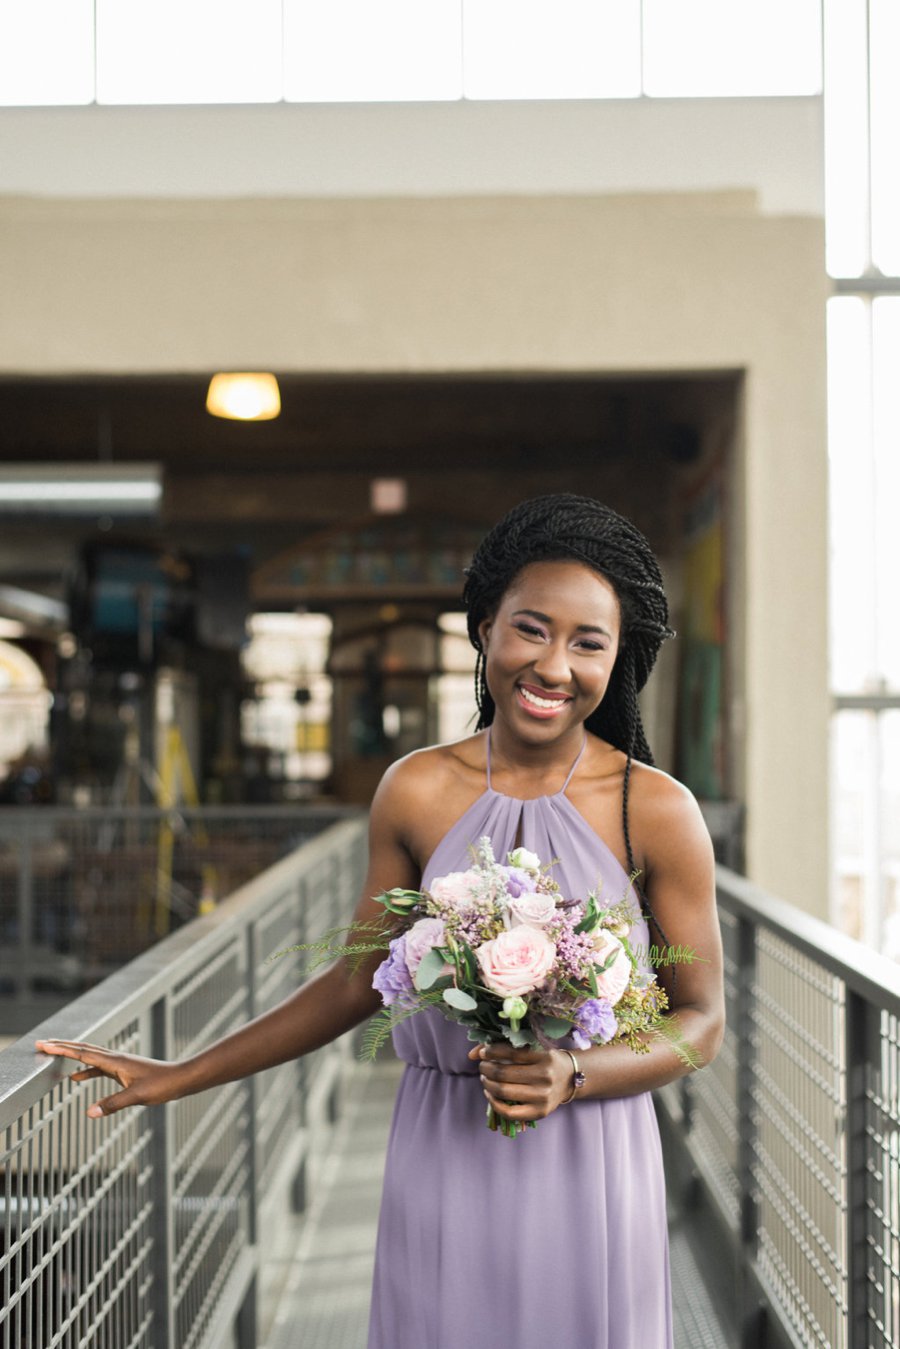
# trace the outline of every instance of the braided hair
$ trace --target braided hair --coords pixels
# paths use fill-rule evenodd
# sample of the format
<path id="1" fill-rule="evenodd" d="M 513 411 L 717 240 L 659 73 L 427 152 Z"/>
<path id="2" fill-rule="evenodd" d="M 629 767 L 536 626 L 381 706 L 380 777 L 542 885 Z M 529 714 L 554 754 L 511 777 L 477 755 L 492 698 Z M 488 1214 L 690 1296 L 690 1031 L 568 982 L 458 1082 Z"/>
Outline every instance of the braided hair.
<path id="1" fill-rule="evenodd" d="M 586 729 L 626 754 L 622 816 L 629 872 L 636 873 L 628 823 L 628 800 L 632 760 L 654 764 L 641 721 L 637 697 L 647 680 L 663 641 L 675 633 L 668 625 L 668 607 L 658 562 L 646 538 L 630 521 L 595 499 L 565 493 L 532 498 L 514 507 L 484 538 L 467 569 L 463 597 L 470 640 L 477 651 L 475 690 L 479 714 L 477 729 L 491 725 L 496 709 L 485 678 L 486 661 L 478 629 L 483 620 L 493 617 L 512 582 L 528 564 L 543 561 L 573 560 L 600 574 L 614 589 L 620 606 L 622 628 L 618 652 L 603 700 L 585 721 Z M 640 884 L 636 884 L 642 907 L 666 942 Z"/>

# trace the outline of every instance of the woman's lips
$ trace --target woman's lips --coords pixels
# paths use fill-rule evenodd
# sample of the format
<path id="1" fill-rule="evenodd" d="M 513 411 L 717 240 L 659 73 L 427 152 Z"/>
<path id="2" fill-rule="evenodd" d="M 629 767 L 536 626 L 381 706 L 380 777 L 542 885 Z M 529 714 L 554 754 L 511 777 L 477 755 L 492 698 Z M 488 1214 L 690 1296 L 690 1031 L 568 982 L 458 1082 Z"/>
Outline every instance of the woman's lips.
<path id="1" fill-rule="evenodd" d="M 567 694 L 550 693 L 545 690 L 539 690 L 529 685 L 517 684 L 516 689 L 519 704 L 530 716 L 542 719 L 551 719 L 560 713 L 572 699 Z"/>

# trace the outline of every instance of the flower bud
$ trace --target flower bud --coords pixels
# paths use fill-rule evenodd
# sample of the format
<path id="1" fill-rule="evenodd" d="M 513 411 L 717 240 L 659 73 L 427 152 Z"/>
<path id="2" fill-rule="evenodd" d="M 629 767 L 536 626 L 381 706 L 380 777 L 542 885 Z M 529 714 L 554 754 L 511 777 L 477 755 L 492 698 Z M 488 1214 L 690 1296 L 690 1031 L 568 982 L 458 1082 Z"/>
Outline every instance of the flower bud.
<path id="1" fill-rule="evenodd" d="M 509 996 L 504 999 L 501 1012 L 499 1014 L 502 1019 L 508 1019 L 512 1030 L 518 1030 L 521 1021 L 528 1012 L 528 1004 L 521 996 Z"/>
<path id="2" fill-rule="evenodd" d="M 421 892 L 400 888 L 393 888 L 377 898 L 391 911 L 398 914 L 407 914 L 421 899 Z"/>

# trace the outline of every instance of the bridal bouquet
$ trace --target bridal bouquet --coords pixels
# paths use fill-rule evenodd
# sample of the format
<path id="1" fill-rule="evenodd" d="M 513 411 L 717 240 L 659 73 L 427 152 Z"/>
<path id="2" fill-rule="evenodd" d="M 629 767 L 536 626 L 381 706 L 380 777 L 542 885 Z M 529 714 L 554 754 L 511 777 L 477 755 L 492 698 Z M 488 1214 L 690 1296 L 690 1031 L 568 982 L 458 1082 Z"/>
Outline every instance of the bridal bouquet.
<path id="1" fill-rule="evenodd" d="M 496 862 L 489 838 L 483 837 L 474 851 L 470 868 L 434 879 L 427 891 L 393 889 L 377 897 L 389 913 L 403 920 L 402 930 L 389 941 L 388 953 L 374 974 L 373 985 L 380 993 L 385 1007 L 368 1029 L 363 1056 L 373 1056 L 397 1023 L 430 1006 L 467 1028 L 469 1039 L 480 1043 L 505 1039 L 515 1046 L 550 1047 L 567 1036 L 577 1049 L 621 1039 L 636 1052 L 648 1052 L 647 1035 L 665 1037 L 684 1060 L 694 1064 L 692 1052 L 665 1016 L 667 996 L 628 939 L 636 913 L 628 896 L 605 908 L 593 892 L 585 900 L 563 897 L 550 869 L 524 847 L 509 853 L 505 863 Z M 498 1118 L 489 1106 L 488 1124 L 514 1137 L 525 1124 Z"/>

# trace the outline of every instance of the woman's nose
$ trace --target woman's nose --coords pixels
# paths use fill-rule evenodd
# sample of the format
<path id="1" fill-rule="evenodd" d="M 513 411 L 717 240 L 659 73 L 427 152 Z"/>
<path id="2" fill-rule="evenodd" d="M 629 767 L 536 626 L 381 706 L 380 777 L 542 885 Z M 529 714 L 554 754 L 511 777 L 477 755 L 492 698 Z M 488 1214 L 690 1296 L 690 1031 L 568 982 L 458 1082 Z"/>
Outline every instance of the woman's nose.
<path id="1" fill-rule="evenodd" d="M 570 678 L 570 669 L 567 650 L 564 644 L 550 642 L 540 653 L 539 657 L 534 661 L 533 666 L 535 673 L 549 686 L 555 686 L 567 683 Z"/>

